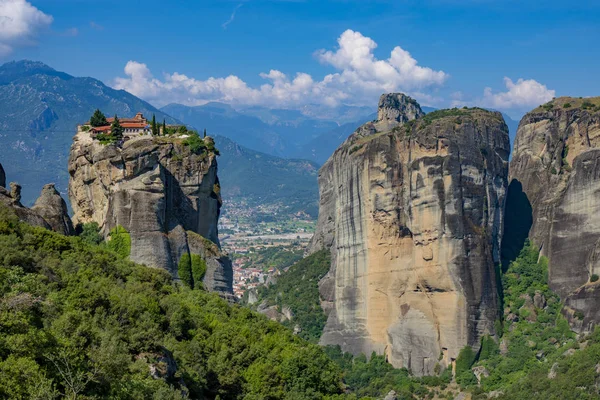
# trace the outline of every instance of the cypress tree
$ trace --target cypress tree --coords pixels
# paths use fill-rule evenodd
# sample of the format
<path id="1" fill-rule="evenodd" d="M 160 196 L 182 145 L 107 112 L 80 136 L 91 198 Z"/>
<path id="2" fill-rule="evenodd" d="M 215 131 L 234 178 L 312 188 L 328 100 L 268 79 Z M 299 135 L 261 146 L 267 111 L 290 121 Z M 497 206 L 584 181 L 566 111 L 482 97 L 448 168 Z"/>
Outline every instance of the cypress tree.
<path id="1" fill-rule="evenodd" d="M 156 119 L 155 114 L 153 114 L 151 126 L 152 134 L 153 136 L 157 136 L 158 134 L 157 130 Z"/>
<path id="2" fill-rule="evenodd" d="M 114 120 L 111 126 L 111 135 L 113 139 L 113 140 L 117 141 L 122 139 L 123 137 L 124 129 L 121 125 L 119 120 L 116 114 L 115 115 Z"/>
<path id="3" fill-rule="evenodd" d="M 90 120 L 90 125 L 93 127 L 105 126 L 109 124 L 104 114 L 98 109 L 96 109 Z"/>
<path id="4" fill-rule="evenodd" d="M 167 120 L 163 119 L 163 135 L 166 135 L 167 132 L 166 121 Z"/>
<path id="5" fill-rule="evenodd" d="M 203 133 L 203 137 L 206 138 L 207 134 L 206 128 L 205 128 Z"/>

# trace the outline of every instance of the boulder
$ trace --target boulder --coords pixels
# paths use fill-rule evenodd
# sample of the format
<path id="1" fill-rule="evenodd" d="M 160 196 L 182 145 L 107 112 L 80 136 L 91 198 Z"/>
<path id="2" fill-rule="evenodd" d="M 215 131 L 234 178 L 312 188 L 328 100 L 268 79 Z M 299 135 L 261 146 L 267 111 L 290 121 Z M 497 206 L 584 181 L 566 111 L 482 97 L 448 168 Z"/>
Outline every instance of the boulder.
<path id="1" fill-rule="evenodd" d="M 53 231 L 66 235 L 72 235 L 75 233 L 71 219 L 68 214 L 68 209 L 66 203 L 56 189 L 54 184 L 48 184 L 43 187 L 40 197 L 36 201 L 32 209 L 35 212 L 43 218 L 51 227 Z"/>

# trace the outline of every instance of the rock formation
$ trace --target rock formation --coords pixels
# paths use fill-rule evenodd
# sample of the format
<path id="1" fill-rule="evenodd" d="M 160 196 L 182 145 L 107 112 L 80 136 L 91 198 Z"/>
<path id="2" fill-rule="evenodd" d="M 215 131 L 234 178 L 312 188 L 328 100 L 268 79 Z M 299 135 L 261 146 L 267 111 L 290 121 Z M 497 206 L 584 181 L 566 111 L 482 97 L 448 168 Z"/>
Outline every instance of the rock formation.
<path id="1" fill-rule="evenodd" d="M 97 222 L 106 238 L 112 229 L 120 225 L 131 235 L 131 260 L 151 267 L 164 268 L 176 278 L 179 260 L 183 254 L 199 254 L 206 260 L 207 268 L 204 284 L 208 290 L 215 291 L 227 297 L 232 296 L 232 270 L 230 260 L 220 251 L 218 238 L 217 225 L 221 203 L 215 152 L 205 150 L 199 154 L 194 154 L 182 139 L 143 137 L 131 138 L 120 147 L 113 144 L 104 145 L 95 140 L 86 132 L 79 132 L 74 138 L 69 160 L 69 196 L 74 213 L 73 220 L 76 225 L 93 222 Z"/>
<path id="2" fill-rule="evenodd" d="M 43 187 L 40 197 L 37 200 L 32 208 L 32 210 L 42 217 L 51 227 L 51 229 L 64 235 L 73 235 L 75 232 L 70 218 L 68 214 L 68 209 L 66 203 L 59 193 L 56 189 L 54 184 L 48 184 Z"/>
<path id="3" fill-rule="evenodd" d="M 449 366 L 464 346 L 478 347 L 483 334 L 494 334 L 494 321 L 499 318 L 495 265 L 499 264 L 504 202 L 507 185 L 509 145 L 508 129 L 500 113 L 477 109 L 458 109 L 437 111 L 425 116 L 415 101 L 401 94 L 383 95 L 379 104 L 378 120 L 363 125 L 341 145 L 319 172 L 320 202 L 318 226 L 310 248 L 311 252 L 331 247 L 332 269 L 320 283 L 323 308 L 328 312 L 328 321 L 321 340 L 322 344 L 340 344 L 345 351 L 369 354 L 373 351 L 385 355 L 395 367 L 408 367 L 416 375 L 433 374 L 437 362 L 443 367 Z"/>
<path id="4" fill-rule="evenodd" d="M 600 322 L 591 310 L 597 310 L 595 287 L 580 288 L 590 282 L 593 275 L 600 275 L 600 98 L 577 99 L 562 97 L 537 108 L 525 116 L 520 124 L 514 146 L 514 154 L 510 166 L 511 187 L 515 183 L 519 184 L 531 207 L 531 228 L 528 235 L 534 244 L 540 248 L 541 254 L 549 259 L 549 286 L 561 296 L 573 313 L 586 310 L 585 327 L 593 320 Z M 585 304 L 586 298 L 594 304 Z"/>
<path id="5" fill-rule="evenodd" d="M 22 221 L 34 226 L 45 228 L 66 235 L 70 235 L 74 233 L 66 204 L 54 187 L 54 184 L 46 185 L 43 189 L 41 194 L 34 207 L 30 209 L 21 204 L 21 186 L 14 182 L 10 182 L 10 191 L 5 188 L 6 184 L 6 178 L 4 170 L 0 163 L 0 203 L 10 208 L 18 217 Z"/>

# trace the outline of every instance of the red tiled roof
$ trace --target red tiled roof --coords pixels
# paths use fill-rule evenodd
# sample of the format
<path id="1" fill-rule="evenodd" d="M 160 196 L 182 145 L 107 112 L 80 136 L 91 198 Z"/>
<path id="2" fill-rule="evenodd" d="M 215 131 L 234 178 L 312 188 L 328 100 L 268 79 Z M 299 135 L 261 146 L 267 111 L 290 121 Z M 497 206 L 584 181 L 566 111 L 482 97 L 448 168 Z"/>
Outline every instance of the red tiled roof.
<path id="1" fill-rule="evenodd" d="M 96 132 L 106 132 L 111 130 L 111 126 L 103 126 L 99 127 L 95 127 L 91 128 L 91 131 Z"/>
<path id="2" fill-rule="evenodd" d="M 134 123 L 125 122 L 120 125 L 124 128 L 138 128 L 142 129 L 146 127 L 148 125 L 145 123 L 136 122 Z"/>

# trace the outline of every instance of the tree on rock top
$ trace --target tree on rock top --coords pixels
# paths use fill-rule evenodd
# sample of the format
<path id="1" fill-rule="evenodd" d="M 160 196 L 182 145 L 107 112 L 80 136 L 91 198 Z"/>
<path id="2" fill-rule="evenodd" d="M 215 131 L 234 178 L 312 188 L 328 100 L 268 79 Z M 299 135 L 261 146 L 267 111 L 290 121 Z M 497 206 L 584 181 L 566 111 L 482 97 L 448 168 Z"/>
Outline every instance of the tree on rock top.
<path id="1" fill-rule="evenodd" d="M 93 127 L 105 126 L 108 125 L 108 122 L 105 115 L 98 109 L 96 109 L 90 120 L 90 125 Z"/>
<path id="2" fill-rule="evenodd" d="M 111 136 L 112 136 L 114 140 L 119 140 L 123 138 L 124 129 L 121 125 L 117 115 L 115 115 L 114 120 L 111 126 Z"/>

